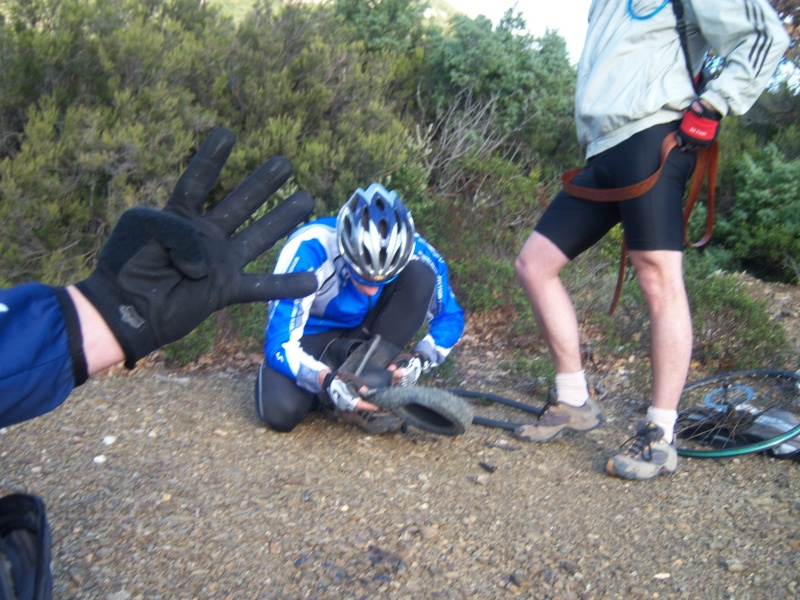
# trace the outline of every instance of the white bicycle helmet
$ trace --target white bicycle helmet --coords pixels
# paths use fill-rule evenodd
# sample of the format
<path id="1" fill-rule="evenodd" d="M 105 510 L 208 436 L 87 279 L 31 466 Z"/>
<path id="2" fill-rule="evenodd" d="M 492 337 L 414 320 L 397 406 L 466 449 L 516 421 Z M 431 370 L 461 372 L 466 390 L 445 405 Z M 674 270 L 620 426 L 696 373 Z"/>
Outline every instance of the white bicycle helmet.
<path id="1" fill-rule="evenodd" d="M 380 184 L 374 183 L 365 190 L 359 188 L 339 212 L 336 225 L 339 249 L 357 280 L 366 285 L 382 285 L 394 279 L 409 262 L 414 248 L 414 226 L 411 214 L 396 192 L 387 190 Z"/>

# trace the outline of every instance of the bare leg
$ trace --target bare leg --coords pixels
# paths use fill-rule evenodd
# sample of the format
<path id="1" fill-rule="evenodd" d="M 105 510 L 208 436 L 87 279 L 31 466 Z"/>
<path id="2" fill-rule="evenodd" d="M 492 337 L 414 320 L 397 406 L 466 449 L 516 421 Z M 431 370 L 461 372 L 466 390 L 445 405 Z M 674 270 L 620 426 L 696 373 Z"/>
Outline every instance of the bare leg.
<path id="1" fill-rule="evenodd" d="M 638 280 L 648 305 L 650 319 L 652 372 L 653 378 L 652 401 L 647 413 L 647 419 L 639 422 L 636 435 L 631 445 L 624 451 L 610 458 L 605 469 L 612 475 L 628 479 L 645 480 L 675 472 L 678 466 L 678 455 L 672 442 L 676 411 L 689 368 L 692 346 L 691 318 L 682 273 L 682 251 L 655 250 L 651 251 L 631 251 L 631 259 L 636 271 Z"/>
<path id="2" fill-rule="evenodd" d="M 559 277 L 560 270 L 569 263 L 569 259 L 546 237 L 534 231 L 524 245 L 515 263 L 516 273 L 531 303 L 535 316 L 544 336 L 554 362 L 556 373 L 574 373 L 582 370 L 578 324 L 576 315 L 570 298 Z"/>
<path id="3" fill-rule="evenodd" d="M 514 430 L 515 437 L 532 442 L 548 442 L 555 439 L 565 432 L 586 432 L 602 426 L 604 419 L 598 407 L 589 397 L 581 362 L 578 323 L 572 303 L 566 290 L 559 278 L 559 272 L 570 260 L 548 238 L 534 231 L 524 245 L 516 261 L 515 266 L 518 277 L 529 298 L 538 323 L 547 343 L 556 368 L 556 390 L 551 390 L 543 411 L 534 423 L 524 424 Z"/>
<path id="4" fill-rule="evenodd" d="M 638 280 L 648 305 L 651 331 L 651 353 L 653 380 L 652 407 L 670 410 L 677 409 L 688 372 L 692 349 L 692 323 L 683 278 L 682 263 L 683 253 L 676 251 L 631 251 L 631 260 L 636 270 Z"/>

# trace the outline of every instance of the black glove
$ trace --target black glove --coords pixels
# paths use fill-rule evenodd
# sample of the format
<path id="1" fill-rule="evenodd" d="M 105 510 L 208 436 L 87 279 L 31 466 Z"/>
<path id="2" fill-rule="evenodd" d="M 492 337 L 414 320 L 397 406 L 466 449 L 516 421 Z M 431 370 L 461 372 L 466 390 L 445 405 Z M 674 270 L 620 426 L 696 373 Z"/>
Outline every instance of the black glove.
<path id="1" fill-rule="evenodd" d="M 361 398 L 360 390 L 366 385 L 358 376 L 346 371 L 334 371 L 327 374 L 323 382 L 323 388 L 328 394 L 335 406 L 341 410 L 348 411 L 354 411 L 357 403 Z"/>
<path id="2" fill-rule="evenodd" d="M 261 274 L 244 275 L 242 269 L 308 216 L 314 208 L 314 201 L 307 193 L 298 191 L 264 216 L 235 235 L 232 234 L 291 176 L 291 164 L 283 157 L 273 157 L 264 163 L 205 216 L 202 211 L 207 198 L 234 145 L 235 135 L 226 128 L 218 127 L 211 132 L 178 181 L 164 210 L 141 207 L 130 209 L 123 214 L 100 252 L 96 270 L 77 286 L 104 318 L 126 354 L 126 367 L 133 368 L 138 359 L 163 346 L 184 337 L 215 311 L 231 304 L 308 296 L 317 289 L 316 278 L 309 273 L 279 275 Z"/>
<path id="3" fill-rule="evenodd" d="M 682 148 L 692 150 L 698 147 L 709 147 L 717 137 L 722 116 L 719 112 L 712 108 L 708 108 L 696 99 L 686 111 L 676 134 L 678 145 Z"/>

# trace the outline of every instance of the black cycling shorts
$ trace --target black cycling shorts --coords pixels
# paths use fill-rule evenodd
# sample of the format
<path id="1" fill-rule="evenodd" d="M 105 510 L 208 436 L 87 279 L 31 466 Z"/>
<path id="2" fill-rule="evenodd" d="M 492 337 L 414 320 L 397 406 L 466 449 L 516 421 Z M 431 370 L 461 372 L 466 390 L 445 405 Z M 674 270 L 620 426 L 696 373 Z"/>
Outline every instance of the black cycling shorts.
<path id="1" fill-rule="evenodd" d="M 617 223 L 622 222 L 628 246 L 630 250 L 683 250 L 684 240 L 682 207 L 686 185 L 694 169 L 697 154 L 673 149 L 655 186 L 642 196 L 622 202 L 595 202 L 576 198 L 562 190 L 555 197 L 534 229 L 551 240 L 568 258 L 573 259 L 600 240 Z M 664 138 L 678 127 L 679 121 L 652 127 L 589 159 L 585 167 L 572 182 L 583 187 L 605 189 L 629 186 L 640 182 L 653 174 L 660 167 L 660 150 Z"/>

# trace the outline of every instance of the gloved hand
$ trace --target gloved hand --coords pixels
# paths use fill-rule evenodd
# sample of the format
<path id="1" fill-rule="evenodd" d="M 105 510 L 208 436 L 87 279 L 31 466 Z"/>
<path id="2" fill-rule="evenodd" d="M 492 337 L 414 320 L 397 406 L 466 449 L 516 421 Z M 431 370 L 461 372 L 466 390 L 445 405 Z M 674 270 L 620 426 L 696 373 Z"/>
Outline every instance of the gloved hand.
<path id="1" fill-rule="evenodd" d="M 692 150 L 698 147 L 709 147 L 717 137 L 722 116 L 719 112 L 702 104 L 699 100 L 695 100 L 686 111 L 676 134 L 679 147 Z"/>
<path id="2" fill-rule="evenodd" d="M 434 345 L 427 339 L 423 338 L 414 346 L 414 355 L 418 357 L 421 363 L 421 369 L 422 373 L 427 374 L 434 368 L 438 366 L 441 362 L 439 355 Z"/>
<path id="3" fill-rule="evenodd" d="M 304 192 L 298 191 L 263 217 L 234 236 L 234 232 L 291 176 L 291 164 L 282 157 L 274 157 L 264 163 L 206 215 L 202 214 L 204 204 L 235 143 L 234 133 L 219 126 L 211 132 L 178 181 L 164 210 L 142 207 L 133 208 L 123 214 L 100 252 L 96 270 L 77 286 L 103 317 L 125 352 L 127 368 L 133 368 L 138 360 L 153 351 L 188 334 L 213 312 L 231 304 L 308 296 L 315 291 L 317 283 L 313 274 L 244 274 L 242 269 L 308 216 L 314 207 L 314 200 Z"/>
<path id="4" fill-rule="evenodd" d="M 412 386 L 416 384 L 423 371 L 423 366 L 422 361 L 418 353 L 411 354 L 407 353 L 402 353 L 393 359 L 389 366 L 393 365 L 398 369 L 402 369 L 403 375 L 393 384 L 401 386 Z"/>
<path id="5" fill-rule="evenodd" d="M 334 371 L 325 376 L 323 383 L 323 388 L 328 394 L 331 400 L 338 409 L 349 412 L 354 411 L 357 404 L 362 398 L 360 390 L 366 386 L 364 382 L 354 374 L 344 371 Z"/>

